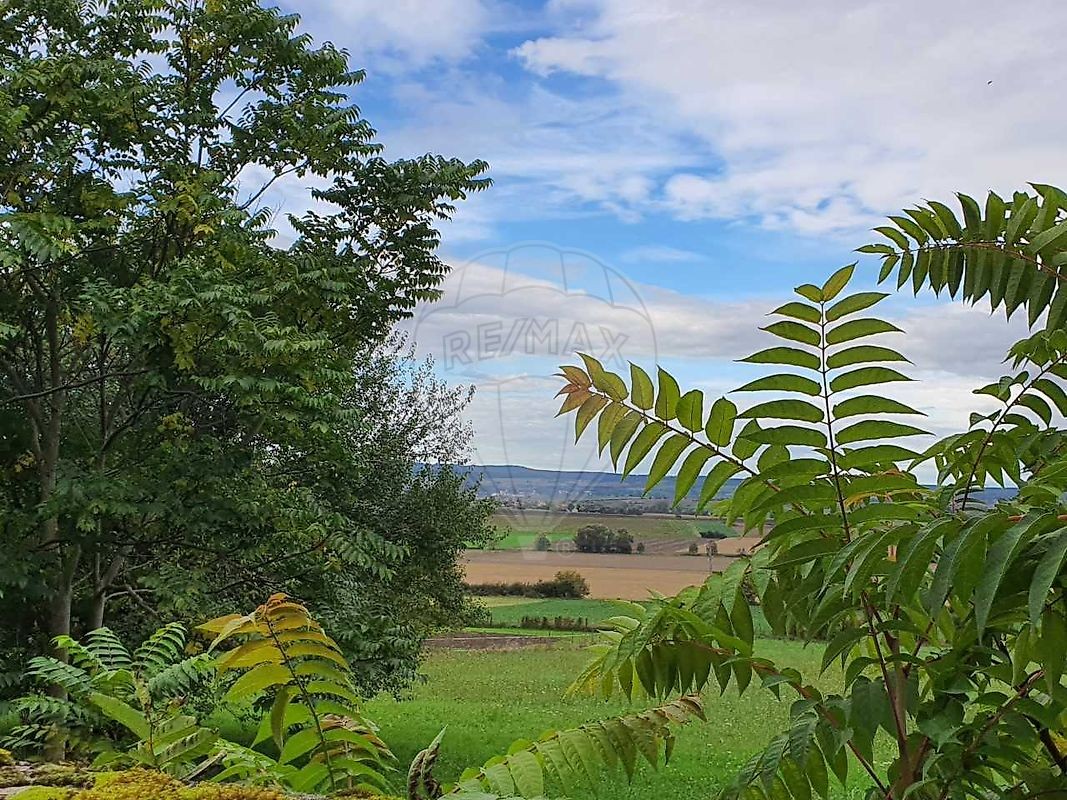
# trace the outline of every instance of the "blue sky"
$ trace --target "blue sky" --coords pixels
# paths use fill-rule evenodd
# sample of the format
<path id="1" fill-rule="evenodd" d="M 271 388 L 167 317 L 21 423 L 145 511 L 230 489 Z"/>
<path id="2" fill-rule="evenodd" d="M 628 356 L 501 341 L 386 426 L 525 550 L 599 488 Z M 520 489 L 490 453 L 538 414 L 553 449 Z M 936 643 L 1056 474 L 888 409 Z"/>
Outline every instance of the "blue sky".
<path id="1" fill-rule="evenodd" d="M 612 357 L 665 366 L 687 384 L 720 395 L 753 375 L 733 361 L 766 344 L 757 328 L 797 283 L 819 280 L 853 257 L 881 216 L 924 198 L 950 199 L 952 192 L 1010 191 L 1032 181 L 1067 183 L 1063 96 L 1055 32 L 1067 24 L 1066 4 L 1034 0 L 1019 14 L 1002 2 L 732 2 L 617 0 L 555 0 L 519 3 L 490 0 L 287 0 L 313 34 L 347 49 L 368 77 L 353 97 L 395 158 L 429 151 L 490 162 L 494 188 L 464 204 L 444 232 L 443 254 L 455 268 L 440 306 L 422 309 L 407 328 L 448 378 L 479 387 L 469 413 L 476 430 L 474 461 L 548 467 L 604 467 L 590 449 L 568 447 L 566 425 L 553 419 L 554 368 L 570 345 L 601 348 Z M 972 387 L 997 374 L 1003 349 L 1024 330 L 978 310 L 944 305 L 931 298 L 892 297 L 882 313 L 910 332 L 895 344 L 913 359 L 917 382 L 901 393 L 930 414 L 929 427 L 940 434 L 965 425 Z M 856 285 L 871 284 L 873 265 L 862 261 Z"/>

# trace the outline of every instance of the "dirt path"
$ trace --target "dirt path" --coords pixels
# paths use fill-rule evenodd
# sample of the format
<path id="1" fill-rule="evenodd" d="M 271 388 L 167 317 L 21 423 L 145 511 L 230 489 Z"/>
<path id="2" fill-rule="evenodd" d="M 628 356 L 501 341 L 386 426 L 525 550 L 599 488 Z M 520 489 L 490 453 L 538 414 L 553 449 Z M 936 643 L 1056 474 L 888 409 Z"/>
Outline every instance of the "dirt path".
<path id="1" fill-rule="evenodd" d="M 465 551 L 464 566 L 467 583 L 477 583 L 548 580 L 561 570 L 578 570 L 590 585 L 590 597 L 598 599 L 645 599 L 651 590 L 672 595 L 687 586 L 702 583 L 711 572 L 722 572 L 733 560 L 720 557 L 663 555 L 659 554 L 629 555 L 568 553 L 524 551 Z"/>

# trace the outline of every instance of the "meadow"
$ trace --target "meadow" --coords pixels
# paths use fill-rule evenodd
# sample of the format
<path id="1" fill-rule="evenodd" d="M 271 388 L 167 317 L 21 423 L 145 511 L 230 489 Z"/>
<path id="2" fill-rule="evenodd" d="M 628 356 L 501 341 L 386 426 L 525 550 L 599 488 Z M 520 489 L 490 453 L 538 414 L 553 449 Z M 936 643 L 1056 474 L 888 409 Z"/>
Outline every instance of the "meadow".
<path id="1" fill-rule="evenodd" d="M 633 710 L 621 697 L 607 701 L 585 698 L 562 699 L 566 688 L 588 656 L 574 641 L 562 640 L 558 646 L 502 652 L 446 651 L 429 653 L 423 668 L 425 679 L 407 699 L 377 698 L 366 705 L 367 714 L 381 725 L 381 733 L 404 765 L 442 729 L 447 729 L 436 774 L 440 780 L 453 780 L 466 766 L 479 766 L 494 755 L 504 753 L 514 739 L 535 738 L 547 730 L 564 728 Z M 763 748 L 787 720 L 790 698 L 780 703 L 769 692 L 753 688 L 741 698 L 732 687 L 720 697 L 710 692 L 706 698 L 708 723 L 695 723 L 680 730 L 675 754 L 669 765 L 656 773 L 645 764 L 629 786 L 621 773 L 609 774 L 602 782 L 597 795 L 620 800 L 704 799 L 728 783 L 749 757 Z M 763 639 L 759 641 L 757 653 L 804 670 L 807 675 L 817 675 L 822 646 L 804 647 L 797 642 Z M 851 774 L 848 791 L 837 787 L 836 798 L 860 798 L 866 785 L 861 774 Z M 841 673 L 833 668 L 815 683 L 828 691 L 840 685 Z M 595 793 L 587 792 L 578 797 L 591 799 Z"/>

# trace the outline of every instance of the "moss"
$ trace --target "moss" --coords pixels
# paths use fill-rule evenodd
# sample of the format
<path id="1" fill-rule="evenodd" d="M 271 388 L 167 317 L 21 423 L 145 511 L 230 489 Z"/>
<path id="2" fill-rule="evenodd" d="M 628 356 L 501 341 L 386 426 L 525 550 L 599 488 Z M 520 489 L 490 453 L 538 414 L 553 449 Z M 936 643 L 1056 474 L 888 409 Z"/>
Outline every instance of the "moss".
<path id="1" fill-rule="evenodd" d="M 14 764 L 14 759 L 12 753 L 8 750 L 0 748 L 0 767 L 5 766 L 10 766 Z"/>
<path id="2" fill-rule="evenodd" d="M 84 769 L 66 764 L 23 764 L 0 766 L 0 788 L 6 788 L 24 786 L 52 786 L 79 787 L 91 785 L 91 777 Z"/>
<path id="3" fill-rule="evenodd" d="M 70 800 L 285 800 L 285 795 L 272 790 L 253 787 L 204 783 L 189 787 L 173 778 L 162 773 L 140 769 L 136 769 L 123 772 L 107 773 L 100 776 L 94 788 L 77 792 Z"/>
<path id="4" fill-rule="evenodd" d="M 22 791 L 18 792 L 13 796 L 18 800 L 69 800 L 74 797 L 77 790 L 64 787 L 38 786 L 31 786 Z"/>

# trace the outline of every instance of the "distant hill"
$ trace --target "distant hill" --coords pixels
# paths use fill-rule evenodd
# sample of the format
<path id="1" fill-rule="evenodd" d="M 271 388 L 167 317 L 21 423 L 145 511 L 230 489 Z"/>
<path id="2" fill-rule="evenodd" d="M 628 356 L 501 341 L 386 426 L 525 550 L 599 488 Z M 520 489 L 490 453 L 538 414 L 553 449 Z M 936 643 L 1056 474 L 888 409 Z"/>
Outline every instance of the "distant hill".
<path id="1" fill-rule="evenodd" d="M 632 474 L 626 477 L 613 473 L 589 471 L 563 471 L 536 469 L 515 465 L 485 465 L 472 467 L 472 478 L 481 476 L 480 490 L 483 494 L 557 501 L 574 501 L 584 499 L 625 498 L 643 498 L 647 474 Z M 669 475 L 647 495 L 652 498 L 674 498 L 675 478 Z M 730 496 L 740 479 L 731 479 L 722 496 Z M 699 495 L 699 482 L 690 493 L 690 499 L 696 500 Z"/>
<path id="2" fill-rule="evenodd" d="M 567 502 L 585 499 L 642 498 L 647 474 L 632 474 L 624 478 L 619 474 L 594 471 L 563 471 L 538 469 L 517 465 L 482 465 L 470 467 L 472 481 L 480 479 L 480 493 L 486 496 L 498 496 L 502 498 L 520 498 L 548 502 Z M 649 498 L 674 499 L 675 477 L 668 476 L 648 494 Z M 991 488 L 977 494 L 977 498 L 989 503 L 1015 495 L 1014 489 Z M 725 497 L 731 496 L 741 479 L 728 480 L 718 496 Z M 686 498 L 695 502 L 699 495 L 700 485 L 699 480 Z"/>

